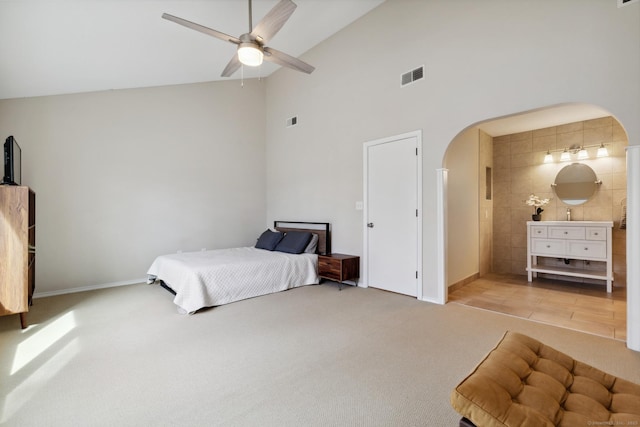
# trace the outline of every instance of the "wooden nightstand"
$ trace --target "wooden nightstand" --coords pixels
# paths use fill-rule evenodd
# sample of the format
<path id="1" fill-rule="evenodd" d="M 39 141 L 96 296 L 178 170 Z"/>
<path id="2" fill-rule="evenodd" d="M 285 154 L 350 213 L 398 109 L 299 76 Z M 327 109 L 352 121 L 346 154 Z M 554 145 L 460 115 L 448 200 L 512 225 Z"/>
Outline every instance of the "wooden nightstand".
<path id="1" fill-rule="evenodd" d="M 332 253 L 334 254 L 319 255 L 318 260 L 318 274 L 320 278 L 336 281 L 340 284 L 340 291 L 342 288 L 342 283 L 347 280 L 353 280 L 356 287 L 359 276 L 359 256 L 348 255 L 344 254 Z"/>

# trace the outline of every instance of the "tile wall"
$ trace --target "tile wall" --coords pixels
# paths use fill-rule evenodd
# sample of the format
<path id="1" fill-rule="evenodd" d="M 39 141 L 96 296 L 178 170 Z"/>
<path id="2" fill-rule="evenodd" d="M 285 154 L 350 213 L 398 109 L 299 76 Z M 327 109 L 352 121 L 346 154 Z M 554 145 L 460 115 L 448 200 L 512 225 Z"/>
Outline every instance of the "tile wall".
<path id="1" fill-rule="evenodd" d="M 614 286 L 626 286 L 626 232 L 620 228 L 623 203 L 626 197 L 626 156 L 627 136 L 620 124 L 612 116 L 572 123 L 493 138 L 493 247 L 492 260 L 493 272 L 526 275 L 526 221 L 530 220 L 534 209 L 524 203 L 531 193 L 543 198 L 551 198 L 550 203 L 543 209 L 542 220 L 567 220 L 566 210 L 571 208 L 571 220 L 605 220 L 614 221 L 613 240 L 613 250 Z M 547 150 L 552 150 L 597 144 L 604 143 L 609 153 L 609 158 L 596 158 L 597 148 L 588 149 L 590 159 L 578 161 L 590 166 L 602 182 L 593 197 L 582 206 L 570 206 L 557 199 L 551 186 L 557 173 L 568 164 L 578 162 L 575 158 L 569 162 L 559 162 L 560 152 L 553 153 L 555 161 L 546 165 L 543 161 Z M 571 267 L 601 269 L 599 263 L 571 260 Z M 552 265 L 564 261 L 550 258 L 544 260 Z M 564 280 L 584 281 L 580 279 L 563 276 L 558 278 Z"/>

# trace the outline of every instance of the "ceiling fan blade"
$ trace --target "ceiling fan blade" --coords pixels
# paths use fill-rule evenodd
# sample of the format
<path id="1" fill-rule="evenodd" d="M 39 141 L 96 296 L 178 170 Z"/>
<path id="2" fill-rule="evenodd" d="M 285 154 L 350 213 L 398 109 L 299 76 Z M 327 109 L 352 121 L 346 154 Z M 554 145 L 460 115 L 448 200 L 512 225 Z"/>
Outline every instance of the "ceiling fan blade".
<path id="1" fill-rule="evenodd" d="M 223 77 L 229 77 L 237 71 L 240 67 L 242 65 L 239 60 L 237 54 L 234 54 L 233 56 L 223 71 L 221 75 Z"/>
<path id="2" fill-rule="evenodd" d="M 309 74 L 311 74 L 316 68 L 296 58 L 275 49 L 268 47 L 264 47 L 264 59 L 277 64 L 283 66 L 299 71 Z"/>
<path id="3" fill-rule="evenodd" d="M 222 40 L 231 42 L 235 44 L 240 44 L 240 40 L 236 37 L 232 36 L 226 34 L 187 20 L 165 13 L 163 13 L 161 18 L 169 20 L 186 27 L 200 32 L 217 38 Z"/>
<path id="4" fill-rule="evenodd" d="M 274 36 L 280 30 L 296 9 L 297 5 L 290 0 L 282 0 L 271 9 L 255 27 L 249 34 L 263 44 L 264 44 Z"/>

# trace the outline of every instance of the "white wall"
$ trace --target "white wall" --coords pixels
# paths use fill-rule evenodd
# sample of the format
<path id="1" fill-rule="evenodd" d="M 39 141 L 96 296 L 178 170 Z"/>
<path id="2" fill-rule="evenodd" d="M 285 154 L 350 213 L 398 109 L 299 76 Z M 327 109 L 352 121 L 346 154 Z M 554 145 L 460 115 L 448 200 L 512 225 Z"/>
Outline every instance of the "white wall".
<path id="1" fill-rule="evenodd" d="M 447 286 L 454 284 L 478 273 L 480 269 L 479 262 L 479 192 L 478 188 L 479 170 L 479 128 L 471 127 L 457 136 L 447 150 L 443 166 L 448 169 L 447 232 Z"/>
<path id="2" fill-rule="evenodd" d="M 37 199 L 37 224 L 36 293 L 44 293 L 134 280 L 146 277 L 146 270 L 158 254 L 253 244 L 264 227 L 265 210 L 264 119 L 264 84 L 252 79 L 241 87 L 237 81 L 8 100 L 0 101 L 0 127 L 3 135 L 13 134 L 22 147 L 23 183 L 35 189 Z"/>
<path id="3" fill-rule="evenodd" d="M 640 144 L 640 60 L 640 3 L 618 9 L 614 0 L 571 0 L 536 2 L 528 0 L 414 0 L 389 0 L 302 57 L 318 69 L 309 76 L 281 69 L 267 80 L 267 220 L 295 211 L 298 218 L 323 219 L 333 222 L 334 250 L 362 254 L 362 215 L 354 207 L 354 202 L 362 199 L 362 142 L 420 129 L 424 132 L 424 232 L 423 286 L 425 299 L 438 300 L 436 229 L 436 169 L 442 167 L 445 150 L 456 135 L 468 126 L 488 119 L 567 102 L 588 102 L 611 111 L 624 126 L 629 136 L 629 145 Z M 400 88 L 400 74 L 425 64 L 426 79 L 406 87 Z M 285 118 L 299 114 L 301 126 L 290 129 L 284 129 Z"/>

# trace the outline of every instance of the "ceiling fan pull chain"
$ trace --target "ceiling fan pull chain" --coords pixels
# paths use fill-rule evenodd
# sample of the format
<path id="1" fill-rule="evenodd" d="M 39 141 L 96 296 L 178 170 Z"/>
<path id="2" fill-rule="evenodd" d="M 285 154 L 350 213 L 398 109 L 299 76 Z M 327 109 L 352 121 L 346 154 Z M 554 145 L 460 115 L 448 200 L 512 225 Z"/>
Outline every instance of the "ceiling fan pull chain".
<path id="1" fill-rule="evenodd" d="M 244 87 L 244 65 L 241 65 L 241 87 Z"/>

